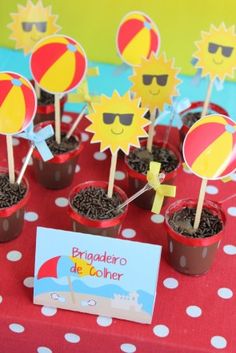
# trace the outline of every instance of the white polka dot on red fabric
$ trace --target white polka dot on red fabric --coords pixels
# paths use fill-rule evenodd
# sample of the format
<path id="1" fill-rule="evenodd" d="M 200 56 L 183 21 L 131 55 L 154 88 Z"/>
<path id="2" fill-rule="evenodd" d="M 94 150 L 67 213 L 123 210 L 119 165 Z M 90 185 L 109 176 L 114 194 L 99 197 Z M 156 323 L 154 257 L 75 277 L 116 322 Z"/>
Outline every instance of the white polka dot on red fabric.
<path id="1" fill-rule="evenodd" d="M 0 294 L 0 305 L 3 301 L 3 298 Z"/>
<path id="2" fill-rule="evenodd" d="M 23 333 L 25 329 L 23 325 L 17 323 L 13 323 L 9 325 L 9 328 L 12 332 L 17 333 Z"/>
<path id="3" fill-rule="evenodd" d="M 80 167 L 81 166 L 77 164 L 75 169 L 75 173 L 79 173 L 81 169 Z"/>
<path id="4" fill-rule="evenodd" d="M 130 239 L 135 237 L 136 235 L 136 231 L 134 229 L 128 228 L 126 228 L 122 230 L 121 235 L 125 238 Z"/>
<path id="5" fill-rule="evenodd" d="M 236 215 L 236 207 L 230 207 L 227 209 L 227 213 L 231 216 L 235 217 Z"/>
<path id="6" fill-rule="evenodd" d="M 233 294 L 233 291 L 231 289 L 227 288 L 219 288 L 217 292 L 218 296 L 222 298 L 223 299 L 228 299 L 232 298 Z"/>
<path id="7" fill-rule="evenodd" d="M 62 122 L 67 123 L 71 123 L 72 119 L 72 117 L 68 115 L 63 115 L 62 120 Z"/>
<path id="8" fill-rule="evenodd" d="M 163 285 L 167 288 L 169 289 L 173 289 L 177 288 L 179 284 L 178 280 L 177 280 L 174 278 L 168 277 L 170 278 L 166 278 L 163 282 Z"/>
<path id="9" fill-rule="evenodd" d="M 232 181 L 236 181 L 236 173 L 234 173 L 230 175 L 232 180 Z"/>
<path id="10" fill-rule="evenodd" d="M 228 255 L 236 255 L 236 246 L 229 244 L 230 245 L 225 245 L 223 248 L 224 252 Z"/>
<path id="11" fill-rule="evenodd" d="M 212 185 L 207 185 L 206 189 L 206 193 L 213 195 L 217 194 L 219 192 L 218 188 Z"/>
<path id="12" fill-rule="evenodd" d="M 80 336 L 76 334 L 72 333 L 66 333 L 65 336 L 64 335 L 66 341 L 70 343 L 78 343 L 80 340 Z"/>
<path id="13" fill-rule="evenodd" d="M 107 157 L 107 155 L 103 152 L 95 152 L 93 156 L 94 158 L 95 159 L 99 161 L 102 161 L 106 159 Z"/>
<path id="14" fill-rule="evenodd" d="M 90 136 L 86 133 L 82 132 L 81 137 L 83 142 L 84 142 L 88 141 L 89 137 Z"/>
<path id="15" fill-rule="evenodd" d="M 18 146 L 20 144 L 20 140 L 17 138 L 13 137 L 12 140 L 13 147 L 14 146 Z"/>
<path id="16" fill-rule="evenodd" d="M 163 338 L 168 336 L 169 334 L 169 329 L 166 325 L 160 324 L 155 326 L 154 325 L 153 332 L 154 334 L 159 337 L 163 337 Z"/>
<path id="17" fill-rule="evenodd" d="M 33 165 L 33 161 L 32 158 L 30 158 L 28 163 L 28 167 L 29 166 Z M 22 159 L 22 164 L 24 164 L 26 157 L 25 157 L 23 158 Z"/>
<path id="18" fill-rule="evenodd" d="M 13 251 L 8 252 L 6 257 L 7 257 L 8 260 L 14 262 L 19 261 L 22 257 L 22 253 L 16 250 L 11 250 Z"/>
<path id="19" fill-rule="evenodd" d="M 227 340 L 222 336 L 213 336 L 211 339 L 211 344 L 214 348 L 219 349 L 224 349 L 227 345 Z"/>
<path id="20" fill-rule="evenodd" d="M 68 199 L 64 197 L 58 197 L 55 201 L 56 206 L 61 207 L 66 207 L 68 204 Z"/>
<path id="21" fill-rule="evenodd" d="M 125 178 L 125 173 L 121 171 L 116 171 L 115 174 L 115 180 L 119 180 L 117 181 L 121 180 L 124 180 Z"/>
<path id="22" fill-rule="evenodd" d="M 41 309 L 41 313 L 45 316 L 46 316 L 50 317 L 55 315 L 57 312 L 57 308 L 55 308 L 43 306 Z"/>
<path id="23" fill-rule="evenodd" d="M 136 346 L 134 344 L 128 343 L 123 343 L 122 345 L 121 343 L 120 349 L 122 352 L 127 353 L 132 353 L 136 352 Z"/>
<path id="24" fill-rule="evenodd" d="M 37 353 L 53 353 L 53 351 L 47 347 L 43 346 L 41 346 L 37 348 Z"/>
<path id="25" fill-rule="evenodd" d="M 188 306 L 186 309 L 186 311 L 187 315 L 193 318 L 197 318 L 201 316 L 202 315 L 202 311 L 200 307 L 195 305 L 190 305 L 192 306 Z"/>
<path id="26" fill-rule="evenodd" d="M 164 222 L 164 216 L 160 214 L 153 214 L 151 217 L 151 221 L 155 223 L 160 224 Z"/>
<path id="27" fill-rule="evenodd" d="M 39 217 L 37 213 L 35 212 L 26 212 L 24 216 L 24 219 L 29 222 L 33 222 L 38 220 Z"/>
<path id="28" fill-rule="evenodd" d="M 24 279 L 23 283 L 25 287 L 29 288 L 33 288 L 34 286 L 34 277 L 28 277 Z"/>
<path id="29" fill-rule="evenodd" d="M 99 326 L 106 327 L 110 326 L 112 323 L 112 318 L 103 316 L 98 316 L 97 319 L 97 323 Z"/>

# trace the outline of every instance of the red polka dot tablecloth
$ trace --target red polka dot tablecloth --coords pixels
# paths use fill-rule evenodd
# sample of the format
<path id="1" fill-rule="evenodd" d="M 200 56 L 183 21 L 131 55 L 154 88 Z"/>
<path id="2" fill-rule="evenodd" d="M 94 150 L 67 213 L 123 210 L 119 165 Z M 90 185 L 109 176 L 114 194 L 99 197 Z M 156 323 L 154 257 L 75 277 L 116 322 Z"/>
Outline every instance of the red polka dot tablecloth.
<path id="1" fill-rule="evenodd" d="M 144 325 L 108 317 L 96 316 L 34 305 L 32 300 L 36 228 L 38 225 L 46 227 L 71 230 L 71 223 L 66 212 L 67 200 L 70 189 L 79 183 L 88 180 L 108 180 L 110 157 L 109 153 L 98 153 L 98 145 L 90 144 L 87 132 L 82 132 L 82 139 L 86 141 L 84 151 L 79 158 L 73 183 L 71 187 L 61 190 L 47 190 L 35 182 L 32 165 L 28 167 L 26 175 L 30 184 L 31 196 L 26 208 L 24 229 L 19 238 L 9 243 L 0 244 L 0 353 L 102 353 L 106 352 L 119 353 L 215 353 L 220 352 L 235 353 L 236 341 L 235 329 L 236 325 L 236 278 L 235 274 L 236 262 L 236 199 L 232 199 L 224 203 L 224 209 L 227 215 L 227 223 L 225 235 L 222 241 L 213 268 L 206 274 L 199 277 L 192 277 L 180 274 L 170 267 L 166 259 L 167 243 L 163 226 L 165 207 L 173 200 L 168 200 L 160 215 L 156 215 L 131 204 L 119 238 L 163 245 L 163 247 L 156 301 L 152 325 Z M 176 198 L 197 197 L 201 181 L 187 170 L 182 169 L 176 179 L 177 193 Z M 233 180 L 227 183 L 209 181 L 207 188 L 207 198 L 214 200 L 222 200 L 236 192 L 236 174 L 233 174 Z M 18 170 L 29 146 L 23 139 L 14 138 L 14 153 Z M 127 178 L 122 159 L 119 159 L 116 173 L 116 184 L 126 191 L 128 190 Z M 0 166 L 6 166 L 5 138 L 0 136 Z M 172 129 L 170 139 L 171 143 L 178 144 L 178 130 Z M 70 124 L 75 117 L 75 114 L 64 114 L 63 121 Z M 156 135 L 163 136 L 164 128 L 158 127 Z M 79 129 L 83 130 L 86 123 L 85 118 Z"/>

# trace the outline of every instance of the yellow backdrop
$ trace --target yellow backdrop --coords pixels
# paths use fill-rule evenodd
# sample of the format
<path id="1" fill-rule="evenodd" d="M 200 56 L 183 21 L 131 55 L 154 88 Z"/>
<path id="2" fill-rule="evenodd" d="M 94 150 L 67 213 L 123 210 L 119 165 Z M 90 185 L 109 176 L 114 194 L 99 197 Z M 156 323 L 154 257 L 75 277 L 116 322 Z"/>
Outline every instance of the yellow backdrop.
<path id="1" fill-rule="evenodd" d="M 184 73 L 191 74 L 195 71 L 190 64 L 191 56 L 194 50 L 194 41 L 200 38 L 200 30 L 207 30 L 212 22 L 218 26 L 223 20 L 227 26 L 235 24 L 236 0 L 86 0 L 43 0 L 44 5 L 52 5 L 52 12 L 59 15 L 58 23 L 62 28 L 61 33 L 66 34 L 74 38 L 80 42 L 84 48 L 90 60 L 94 60 L 112 63 L 121 63 L 121 61 L 116 53 L 115 40 L 117 28 L 121 19 L 127 12 L 135 10 L 143 11 L 155 21 L 159 28 L 161 35 L 161 50 L 166 51 L 168 57 L 175 57 L 177 66 L 182 67 Z M 10 31 L 6 26 L 11 21 L 10 12 L 17 12 L 17 2 L 25 6 L 26 0 L 19 1 L 13 0 L 8 1 L 0 0 L 0 21 L 1 27 L 0 46 L 15 48 L 15 42 L 8 39 Z"/>

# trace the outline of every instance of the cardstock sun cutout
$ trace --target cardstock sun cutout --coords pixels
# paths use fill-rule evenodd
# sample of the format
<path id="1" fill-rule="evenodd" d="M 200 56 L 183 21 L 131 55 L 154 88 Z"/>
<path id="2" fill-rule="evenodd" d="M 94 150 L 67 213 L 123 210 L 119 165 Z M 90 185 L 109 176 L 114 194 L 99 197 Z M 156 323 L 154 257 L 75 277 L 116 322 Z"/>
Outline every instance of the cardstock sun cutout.
<path id="1" fill-rule="evenodd" d="M 8 25 L 12 32 L 9 38 L 16 41 L 15 49 L 23 49 L 25 54 L 27 54 L 31 51 L 33 47 L 38 41 L 47 36 L 57 33 L 61 28 L 56 23 L 58 15 L 52 15 L 51 10 L 51 6 L 44 7 L 41 0 L 40 0 L 34 5 L 31 0 L 28 0 L 26 6 L 18 5 L 18 12 L 10 14 L 13 20 L 13 22 Z"/>
<path id="2" fill-rule="evenodd" d="M 125 154 L 129 153 L 130 146 L 139 147 L 139 138 L 148 136 L 144 128 L 151 123 L 143 117 L 147 109 L 140 107 L 140 99 L 131 99 L 129 93 L 127 93 L 122 97 L 115 91 L 111 98 L 102 95 L 99 104 L 92 104 L 93 112 L 86 116 L 91 121 L 91 125 L 85 130 L 94 134 L 90 143 L 100 143 L 100 151 L 103 151 L 109 148 L 112 154 L 116 154 L 120 148 Z"/>
<path id="3" fill-rule="evenodd" d="M 157 109 L 161 111 L 164 107 L 165 104 L 172 104 L 172 97 L 177 96 L 179 93 L 176 87 L 182 81 L 176 77 L 180 70 L 174 67 L 174 59 L 167 60 L 165 54 L 161 54 L 161 55 L 157 57 L 153 55 L 148 59 L 143 59 L 140 66 L 133 68 L 134 75 L 129 78 L 133 84 L 131 89 L 135 94 L 136 97 L 141 97 L 142 106 L 149 108 L 151 110 Z"/>
<path id="4" fill-rule="evenodd" d="M 209 32 L 202 32 L 200 41 L 196 42 L 197 50 L 193 56 L 197 59 L 196 68 L 202 69 L 202 76 L 206 76 L 209 75 L 211 79 L 219 78 L 220 80 L 224 80 L 225 76 L 233 76 L 233 71 L 236 67 L 236 39 L 235 28 L 236 27 L 232 26 L 227 29 L 224 23 L 221 23 L 218 28 L 213 25 L 210 26 Z"/>

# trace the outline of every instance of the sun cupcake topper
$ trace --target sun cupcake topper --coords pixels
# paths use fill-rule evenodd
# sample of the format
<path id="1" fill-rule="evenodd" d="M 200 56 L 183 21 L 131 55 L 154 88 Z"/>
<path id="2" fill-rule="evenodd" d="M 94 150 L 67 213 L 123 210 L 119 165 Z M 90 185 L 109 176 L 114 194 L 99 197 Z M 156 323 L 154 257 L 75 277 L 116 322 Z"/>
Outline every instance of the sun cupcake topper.
<path id="1" fill-rule="evenodd" d="M 34 45 L 40 40 L 44 37 L 57 33 L 61 28 L 56 23 L 58 16 L 51 13 L 51 6 L 44 7 L 42 1 L 40 0 L 34 5 L 31 0 L 28 0 L 26 6 L 18 5 L 18 12 L 10 14 L 12 18 L 13 22 L 8 25 L 8 28 L 12 31 L 9 38 L 16 41 L 15 49 L 23 49 L 25 54 L 30 53 Z"/>
<path id="2" fill-rule="evenodd" d="M 128 92 L 122 97 L 115 91 L 111 98 L 104 96 L 101 97 L 100 103 L 92 104 L 93 112 L 86 116 L 91 121 L 91 125 L 85 130 L 94 134 L 91 141 L 93 143 L 100 143 L 100 152 L 110 148 L 112 156 L 108 192 L 108 196 L 111 197 L 112 195 L 117 157 L 117 152 L 121 149 L 125 154 L 129 153 L 130 146 L 140 147 L 139 138 L 148 136 L 144 128 L 149 124 L 149 121 L 142 116 L 145 114 L 146 109 L 139 107 L 140 99 L 133 99 L 132 101 Z"/>

